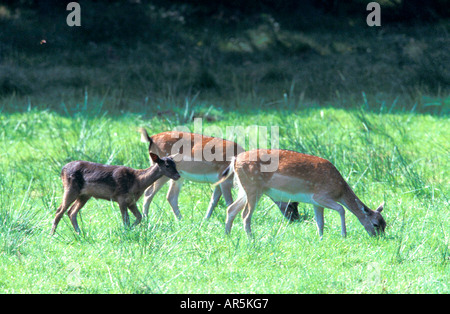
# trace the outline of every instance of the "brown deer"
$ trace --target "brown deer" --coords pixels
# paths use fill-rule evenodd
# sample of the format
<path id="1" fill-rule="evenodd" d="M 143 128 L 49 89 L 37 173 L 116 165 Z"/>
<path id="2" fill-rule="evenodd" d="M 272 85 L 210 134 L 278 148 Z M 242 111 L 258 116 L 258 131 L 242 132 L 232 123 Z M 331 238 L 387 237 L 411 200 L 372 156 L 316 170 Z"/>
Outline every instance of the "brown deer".
<path id="1" fill-rule="evenodd" d="M 240 145 L 232 141 L 222 139 L 193 133 L 174 131 L 164 132 L 150 136 L 144 128 L 140 128 L 141 137 L 141 141 L 145 143 L 149 143 L 148 151 L 162 156 L 167 156 L 173 154 L 179 154 L 177 162 L 177 168 L 182 178 L 177 181 L 171 180 L 167 199 L 172 208 L 175 215 L 178 219 L 182 218 L 178 205 L 178 199 L 181 188 L 185 179 L 195 182 L 212 184 L 218 181 L 222 173 L 230 164 L 232 157 L 244 151 Z M 210 218 L 222 194 L 228 207 L 233 201 L 231 191 L 233 184 L 233 178 L 229 177 L 216 186 L 211 197 L 205 218 Z M 170 179 L 169 177 L 162 177 L 146 190 L 144 196 L 144 208 L 143 212 L 144 216 L 148 215 L 149 207 L 154 196 Z M 275 202 L 285 217 L 292 221 L 299 218 L 297 207 L 298 203 Z M 216 155 L 217 158 L 206 158 L 204 154 L 209 152 Z"/>
<path id="2" fill-rule="evenodd" d="M 313 205 L 320 238 L 322 238 L 324 223 L 323 213 L 324 207 L 335 210 L 340 214 L 341 222 L 341 235 L 346 237 L 345 213 L 344 206 L 357 217 L 368 233 L 374 235 L 384 232 L 386 223 L 381 214 L 384 202 L 374 211 L 362 203 L 332 163 L 327 160 L 318 157 L 287 150 L 270 150 L 260 149 L 241 153 L 236 157 L 222 175 L 222 179 L 218 181 L 218 184 L 233 173 L 240 191 L 237 200 L 227 208 L 226 232 L 229 233 L 236 215 L 245 208 L 242 214 L 244 227 L 248 235 L 251 235 L 251 218 L 258 201 L 263 194 L 268 195 L 272 200 L 286 202 L 290 201 L 308 203 Z M 276 171 L 268 172 L 262 171 L 269 158 L 276 158 L 278 163 Z"/>
<path id="3" fill-rule="evenodd" d="M 50 234 L 54 234 L 60 220 L 69 206 L 73 203 L 68 212 L 72 224 L 76 232 L 81 233 L 77 222 L 77 214 L 91 197 L 114 201 L 118 203 L 120 208 L 124 225 L 129 227 L 129 218 L 127 210 L 128 208 L 136 218 L 133 226 L 139 224 L 142 217 L 136 205 L 136 203 L 147 188 L 164 175 L 173 180 L 177 180 L 181 177 L 177 170 L 173 157 L 167 157 L 159 158 L 157 154 L 149 153 L 154 164 L 150 168 L 137 170 L 124 166 L 105 165 L 86 161 L 74 161 L 67 164 L 62 168 L 61 177 L 64 188 L 64 193 L 62 202 L 57 211 Z"/>

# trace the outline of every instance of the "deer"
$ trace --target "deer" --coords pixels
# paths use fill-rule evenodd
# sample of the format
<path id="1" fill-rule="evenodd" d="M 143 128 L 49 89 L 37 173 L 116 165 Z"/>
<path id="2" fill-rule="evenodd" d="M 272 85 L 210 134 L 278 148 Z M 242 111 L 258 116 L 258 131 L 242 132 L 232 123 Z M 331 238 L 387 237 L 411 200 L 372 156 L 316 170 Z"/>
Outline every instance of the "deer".
<path id="1" fill-rule="evenodd" d="M 315 218 L 320 239 L 323 239 L 324 219 L 324 207 L 339 212 L 341 223 L 341 236 L 346 237 L 345 207 L 356 216 L 370 236 L 384 233 L 386 223 L 381 214 L 384 207 L 384 202 L 375 210 L 371 210 L 358 198 L 349 185 L 336 168 L 330 161 L 319 157 L 288 150 L 277 150 L 257 149 L 239 154 L 232 160 L 229 167 L 224 170 L 218 183 L 234 175 L 239 191 L 238 197 L 227 209 L 227 214 L 225 230 L 228 235 L 231 231 L 233 222 L 237 214 L 242 211 L 244 228 L 248 236 L 251 237 L 251 218 L 258 202 L 263 194 L 269 196 L 272 200 L 285 202 L 292 201 L 313 204 Z M 274 172 L 264 171 L 264 167 L 271 158 L 275 158 L 278 164 Z"/>
<path id="2" fill-rule="evenodd" d="M 77 214 L 91 197 L 118 202 L 121 213 L 124 226 L 129 228 L 130 224 L 127 208 L 129 209 L 136 218 L 133 227 L 137 225 L 141 222 L 142 216 L 136 204 L 146 189 L 156 181 L 162 177 L 166 177 L 172 180 L 177 180 L 181 177 L 177 170 L 174 160 L 174 156 L 159 158 L 157 154 L 149 153 L 154 165 L 146 169 L 135 169 L 125 166 L 107 165 L 85 161 L 73 161 L 66 164 L 62 169 L 61 174 L 61 178 L 64 188 L 62 203 L 58 208 L 53 223 L 51 231 L 52 236 L 55 232 L 58 224 L 68 207 L 73 203 L 68 212 L 71 222 L 76 233 L 80 234 L 80 229 L 77 222 Z"/>
<path id="3" fill-rule="evenodd" d="M 141 142 L 149 143 L 148 151 L 162 156 L 167 156 L 173 154 L 178 154 L 177 167 L 181 177 L 178 181 L 172 180 L 168 177 L 162 177 L 146 190 L 144 196 L 143 215 L 147 216 L 151 202 L 158 191 L 170 180 L 170 186 L 166 197 L 177 219 L 182 219 L 178 204 L 178 200 L 180 191 L 185 179 L 195 182 L 215 184 L 219 179 L 221 175 L 230 164 L 231 158 L 244 151 L 243 147 L 232 141 L 204 135 L 187 132 L 175 131 L 169 131 L 160 133 L 150 136 L 144 127 L 138 129 L 141 135 Z M 233 178 L 230 176 L 215 186 L 204 218 L 209 220 L 222 195 L 225 200 L 226 206 L 232 205 L 233 201 L 232 194 Z M 291 221 L 299 220 L 299 216 L 296 203 L 275 202 L 284 216 Z M 209 152 L 219 158 L 206 158 L 204 152 Z"/>

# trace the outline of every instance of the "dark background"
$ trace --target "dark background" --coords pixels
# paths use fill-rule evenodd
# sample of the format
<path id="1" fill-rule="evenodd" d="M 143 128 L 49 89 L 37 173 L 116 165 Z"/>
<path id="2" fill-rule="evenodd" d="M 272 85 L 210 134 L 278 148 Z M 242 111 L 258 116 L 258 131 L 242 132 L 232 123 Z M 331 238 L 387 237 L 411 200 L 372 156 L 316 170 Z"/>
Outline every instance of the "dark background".
<path id="1" fill-rule="evenodd" d="M 0 1 L 0 96 L 5 110 L 23 110 L 30 101 L 37 105 L 59 109 L 61 102 L 76 104 L 88 95 L 103 100 L 103 107 L 111 111 L 145 111 L 168 104 L 183 107 L 186 98 L 205 99 L 231 110 L 239 109 L 245 101 L 255 103 L 254 99 L 274 100 L 289 96 L 291 107 L 325 105 L 348 107 L 368 103 L 378 107 L 383 101 L 405 110 L 413 108 L 420 111 L 434 113 L 447 112 L 450 81 L 449 35 L 449 1 L 388 0 L 378 1 L 381 6 L 381 27 L 369 27 L 366 23 L 368 0 L 244 1 L 169 1 L 165 0 L 147 1 L 78 1 L 81 7 L 81 27 L 69 27 L 66 23 L 68 1 L 46 0 L 21 0 L 17 1 Z"/>

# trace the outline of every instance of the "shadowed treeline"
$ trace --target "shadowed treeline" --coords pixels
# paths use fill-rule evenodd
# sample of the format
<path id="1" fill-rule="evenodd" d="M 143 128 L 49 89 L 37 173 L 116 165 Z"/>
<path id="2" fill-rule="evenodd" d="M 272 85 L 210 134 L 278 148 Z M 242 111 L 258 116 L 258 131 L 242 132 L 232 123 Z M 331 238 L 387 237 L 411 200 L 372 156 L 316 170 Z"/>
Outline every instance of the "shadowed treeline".
<path id="1" fill-rule="evenodd" d="M 254 107 L 282 101 L 294 109 L 312 103 L 328 103 L 333 106 L 346 107 L 366 103 L 379 107 L 384 102 L 395 103 L 397 107 L 435 113 L 447 112 L 450 79 L 448 2 L 442 0 L 426 1 L 381 1 L 381 27 L 369 27 L 366 23 L 368 1 L 325 1 L 321 0 L 299 1 L 129 1 L 79 1 L 81 8 L 81 27 L 69 27 L 66 23 L 68 1 L 0 1 L 0 94 L 6 110 L 15 110 L 26 107 L 30 103 L 60 108 L 63 101 L 69 107 L 87 97 L 99 99 L 104 109 L 142 111 L 149 107 L 173 106 L 184 108 L 188 99 L 207 100 L 230 109 L 239 109 L 244 104 Z"/>

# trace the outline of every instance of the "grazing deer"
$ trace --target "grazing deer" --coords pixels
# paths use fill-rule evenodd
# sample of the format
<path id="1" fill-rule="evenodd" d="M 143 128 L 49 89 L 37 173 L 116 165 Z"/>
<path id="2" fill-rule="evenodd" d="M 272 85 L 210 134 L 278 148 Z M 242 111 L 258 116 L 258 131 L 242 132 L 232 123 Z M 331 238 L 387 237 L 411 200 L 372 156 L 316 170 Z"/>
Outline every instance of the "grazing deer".
<path id="1" fill-rule="evenodd" d="M 242 214 L 244 227 L 248 235 L 251 235 L 251 217 L 261 196 L 265 194 L 276 201 L 292 201 L 313 204 L 320 238 L 322 238 L 324 223 L 323 213 L 324 207 L 335 210 L 340 214 L 341 222 L 341 235 L 346 237 L 345 212 L 343 205 L 356 216 L 369 234 L 374 235 L 384 232 L 386 223 L 381 214 L 384 204 L 382 204 L 374 211 L 363 204 L 331 162 L 318 157 L 287 150 L 265 150 L 261 149 L 241 153 L 235 158 L 224 172 L 218 183 L 227 179 L 234 172 L 240 192 L 237 200 L 227 208 L 226 233 L 229 233 L 236 215 L 245 208 Z M 274 172 L 265 172 L 261 171 L 269 158 L 278 158 L 278 169 Z"/>
<path id="2" fill-rule="evenodd" d="M 129 219 L 127 208 L 131 211 L 136 218 L 133 226 L 139 224 L 142 217 L 136 205 L 136 203 L 147 188 L 157 180 L 164 176 L 177 181 L 180 177 L 172 157 L 167 157 L 159 158 L 158 155 L 151 153 L 150 156 L 154 164 L 150 168 L 138 170 L 123 166 L 106 165 L 84 161 L 74 161 L 69 163 L 64 166 L 61 173 L 61 177 L 64 187 L 64 193 L 62 203 L 58 209 L 52 227 L 51 234 L 54 234 L 58 224 L 64 213 L 71 204 L 75 202 L 71 207 L 68 212 L 71 222 L 76 232 L 80 233 L 77 221 L 77 214 L 91 197 L 114 201 L 118 203 L 120 208 L 124 225 L 129 227 Z"/>
<path id="3" fill-rule="evenodd" d="M 181 188 L 185 179 L 195 182 L 208 183 L 214 184 L 219 180 L 222 173 L 230 164 L 230 159 L 245 150 L 237 143 L 219 138 L 200 135 L 192 133 L 175 131 L 165 132 L 150 136 L 144 128 L 140 128 L 141 137 L 141 141 L 145 143 L 149 143 L 148 151 L 162 156 L 167 156 L 173 154 L 180 154 L 177 161 L 177 168 L 182 178 L 177 181 L 171 180 L 169 190 L 167 195 L 167 199 L 172 208 L 175 215 L 178 219 L 182 218 L 178 205 L 178 199 Z M 230 177 L 221 181 L 221 183 L 216 185 L 210 200 L 205 218 L 210 218 L 222 194 L 228 207 L 233 201 L 231 191 L 233 184 L 233 178 Z M 146 190 L 144 196 L 144 216 L 148 215 L 149 207 L 154 196 L 170 178 L 162 177 Z M 296 203 L 275 202 L 280 209 L 283 215 L 290 220 L 297 220 L 299 216 Z M 205 158 L 205 152 L 208 152 L 218 158 Z"/>

